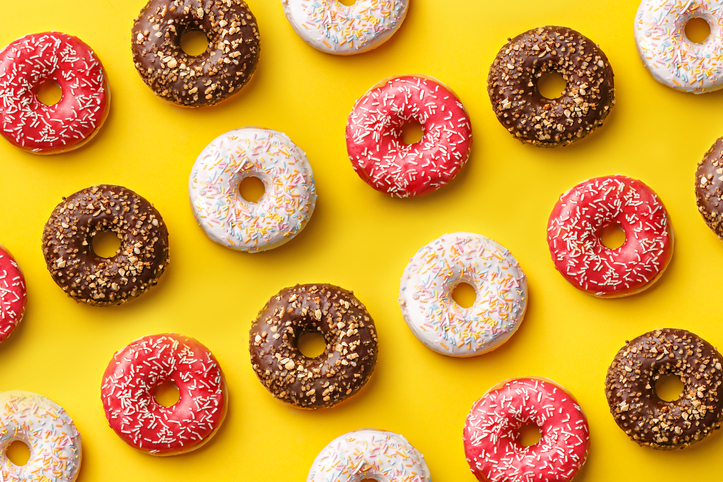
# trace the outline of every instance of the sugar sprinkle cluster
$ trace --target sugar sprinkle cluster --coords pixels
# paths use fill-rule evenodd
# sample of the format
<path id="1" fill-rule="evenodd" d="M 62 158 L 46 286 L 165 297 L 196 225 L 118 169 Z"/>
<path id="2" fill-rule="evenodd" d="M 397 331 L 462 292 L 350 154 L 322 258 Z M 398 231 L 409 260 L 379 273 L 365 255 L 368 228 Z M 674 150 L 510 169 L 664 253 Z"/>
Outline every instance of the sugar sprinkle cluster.
<path id="1" fill-rule="evenodd" d="M 333 440 L 321 451 L 313 463 L 306 482 L 359 482 L 365 479 L 400 482 L 431 482 L 431 475 L 422 454 L 401 435 L 386 431 L 366 429 L 349 432 Z"/>
<path id="2" fill-rule="evenodd" d="M 18 390 L 0 392 L 0 480 L 4 482 L 46 481 L 63 482 L 73 482 L 77 477 L 82 458 L 81 437 L 71 418 L 64 409 L 46 397 L 30 392 Z M 16 466 L 7 458 L 5 451 L 13 441 L 21 441 L 30 448 L 30 458 L 24 466 Z"/>
<path id="3" fill-rule="evenodd" d="M 687 92 L 702 93 L 717 90 L 723 87 L 723 43 L 721 34 L 723 30 L 723 3 L 719 0 L 644 0 L 639 6 L 635 19 L 635 36 L 638 52 L 644 65 L 656 80 L 674 89 Z M 711 28 L 708 38 L 701 44 L 690 41 L 685 34 L 685 26 L 692 18 L 703 18 Z"/>
<path id="4" fill-rule="evenodd" d="M 27 35 L 11 43 L 0 52 L 0 133 L 13 144 L 40 154 L 76 147 L 92 136 L 102 123 L 107 111 L 109 99 L 103 67 L 94 52 L 78 38 L 58 32 Z M 63 92 L 61 100 L 56 105 L 45 105 L 38 100 L 35 91 L 40 84 L 51 79 L 57 82 Z"/>
<path id="5" fill-rule="evenodd" d="M 554 262 L 558 270 L 569 282 L 585 291 L 600 297 L 630 294 L 649 285 L 663 272 L 672 254 L 673 238 L 666 209 L 655 193 L 641 181 L 617 175 L 591 179 L 579 184 L 561 196 L 550 217 L 548 225 L 548 244 Z M 614 222 L 625 231 L 626 239 L 624 245 L 615 249 L 610 249 L 603 245 L 600 239 L 601 230 Z"/>
<path id="6" fill-rule="evenodd" d="M 207 348 L 194 339 L 175 334 L 163 334 L 140 338 L 116 353 L 105 372 L 101 388 L 101 397 L 110 425 L 125 442 L 134 447 L 152 454 L 169 455 L 183 451 L 202 443 L 215 433 L 225 416 L 227 406 L 223 374 L 217 361 Z M 180 397 L 177 403 L 170 407 L 164 407 L 154 400 L 154 389 L 164 381 L 172 381 L 179 390 Z"/>
<path id="7" fill-rule="evenodd" d="M 391 196 L 404 198 L 427 194 L 445 185 L 454 178 L 466 163 L 471 152 L 472 136 L 470 118 L 463 105 L 452 91 L 436 80 L 420 76 L 401 76 L 384 81 L 374 87 L 357 101 L 349 117 L 346 130 L 347 150 L 354 169 L 361 178 L 374 188 Z M 406 144 L 401 140 L 403 126 L 411 122 L 418 122 L 424 130 L 423 138 L 414 144 Z"/>
<path id="8" fill-rule="evenodd" d="M 192 169 L 189 182 L 189 190 L 193 211 L 198 223 L 212 240 L 231 248 L 243 251 L 256 252 L 274 248 L 290 240 L 304 228 L 313 212 L 317 198 L 312 168 L 304 152 L 284 134 L 276 131 L 257 128 L 244 128 L 231 131 L 215 139 L 202 151 Z M 257 177 L 263 181 L 266 193 L 255 203 L 244 200 L 239 191 L 239 184 L 247 177 Z"/>
<path id="9" fill-rule="evenodd" d="M 478 234 L 460 232 L 444 235 L 421 248 L 411 259 L 404 272 L 400 288 L 399 303 L 405 320 L 416 337 L 434 351 L 453 356 L 473 356 L 492 350 L 506 341 L 517 329 L 524 316 L 527 304 L 527 280 L 517 261 L 508 250 L 493 240 Z M 472 285 L 476 292 L 476 301 L 470 308 L 464 308 L 452 299 L 452 291 L 461 281 Z"/>
<path id="10" fill-rule="evenodd" d="M 562 388 L 550 380 L 533 378 L 522 378 L 510 380 L 491 390 L 475 403 L 467 419 L 463 434 L 466 457 L 472 471 L 479 479 L 491 482 L 528 482 L 569 481 L 576 475 L 586 460 L 590 444 L 588 423 L 582 410 L 573 397 Z M 527 424 L 535 424 L 540 430 L 542 436 L 536 444 L 526 447 L 519 443 L 519 430 Z"/>
<path id="11" fill-rule="evenodd" d="M 12 332 L 23 317 L 25 309 L 27 295 L 24 277 L 17 263 L 10 253 L 0 245 L 0 342 L 4 341 Z"/>
<path id="12" fill-rule="evenodd" d="M 387 40 L 401 24 L 406 16 L 409 0 L 357 0 L 352 6 L 346 6 L 335 0 L 282 0 L 286 15 L 294 30 L 308 43 L 319 50 L 331 53 L 343 55 L 361 53 L 372 49 Z"/>

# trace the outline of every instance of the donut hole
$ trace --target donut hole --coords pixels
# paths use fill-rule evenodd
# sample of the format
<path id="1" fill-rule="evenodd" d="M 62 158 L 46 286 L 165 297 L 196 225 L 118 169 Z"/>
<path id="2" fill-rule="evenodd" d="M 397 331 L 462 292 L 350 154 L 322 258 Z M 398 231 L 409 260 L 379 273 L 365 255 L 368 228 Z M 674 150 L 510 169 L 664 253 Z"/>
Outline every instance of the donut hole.
<path id="1" fill-rule="evenodd" d="M 57 82 L 51 79 L 48 79 L 38 84 L 35 90 L 35 95 L 38 101 L 43 104 L 49 106 L 57 104 L 62 99 L 62 90 Z"/>
<path id="2" fill-rule="evenodd" d="M 183 52 L 192 57 L 196 57 L 202 55 L 208 49 L 209 43 L 208 39 L 204 31 L 199 29 L 190 29 L 181 34 L 179 43 Z"/>
<path id="3" fill-rule="evenodd" d="M 249 176 L 241 180 L 238 187 L 239 193 L 244 200 L 250 203 L 258 203 L 265 193 L 265 186 L 263 182 L 260 178 L 253 176 Z"/>
<path id="4" fill-rule="evenodd" d="M 121 245 L 121 240 L 115 232 L 108 230 L 102 230 L 95 235 L 92 239 L 91 244 L 93 252 L 98 256 L 102 258 L 112 258 L 117 254 Z"/>
<path id="5" fill-rule="evenodd" d="M 15 465 L 18 466 L 22 466 L 26 465 L 29 460 L 30 456 L 30 449 L 26 443 L 19 440 L 15 440 L 7 447 L 5 456 Z"/>
<path id="6" fill-rule="evenodd" d="M 164 381 L 155 387 L 153 394 L 154 400 L 160 405 L 164 407 L 171 407 L 179 401 L 180 397 L 180 392 L 177 386 L 171 381 Z"/>
<path id="7" fill-rule="evenodd" d="M 299 350 L 305 357 L 313 359 L 318 357 L 323 354 L 326 349 L 326 343 L 325 339 L 321 333 L 316 331 L 312 331 L 303 334 L 299 337 L 297 345 Z"/>
<path id="8" fill-rule="evenodd" d="M 684 29 L 685 37 L 691 42 L 697 44 L 703 44 L 709 38 L 711 31 L 710 24 L 704 18 L 698 17 L 694 17 L 687 22 Z"/>
<path id="9" fill-rule="evenodd" d="M 537 89 L 540 95 L 545 98 L 551 100 L 560 98 L 567 87 L 567 82 L 564 78 L 563 75 L 557 72 L 543 72 L 537 80 Z"/>
<path id="10" fill-rule="evenodd" d="M 529 447 L 534 445 L 538 443 L 542 436 L 541 432 L 538 426 L 534 424 L 526 424 L 521 427 L 519 431 L 518 442 L 524 447 Z"/>
<path id="11" fill-rule="evenodd" d="M 421 141 L 425 134 L 423 126 L 419 122 L 415 121 L 409 121 L 401 127 L 401 140 L 404 144 L 411 145 Z"/>
<path id="12" fill-rule="evenodd" d="M 602 228 L 600 235 L 601 242 L 607 249 L 617 249 L 624 245 L 626 240 L 626 234 L 622 227 L 616 223 L 611 223 Z"/>
<path id="13" fill-rule="evenodd" d="M 668 375 L 663 375 L 658 378 L 655 383 L 655 393 L 660 399 L 666 402 L 673 402 L 678 400 L 683 393 L 685 385 L 679 376 L 672 374 L 666 374 Z"/>
<path id="14" fill-rule="evenodd" d="M 460 282 L 462 283 L 457 284 L 452 291 L 452 299 L 461 307 L 466 309 L 472 307 L 476 301 L 477 295 L 475 290 L 473 286 L 464 282 Z"/>

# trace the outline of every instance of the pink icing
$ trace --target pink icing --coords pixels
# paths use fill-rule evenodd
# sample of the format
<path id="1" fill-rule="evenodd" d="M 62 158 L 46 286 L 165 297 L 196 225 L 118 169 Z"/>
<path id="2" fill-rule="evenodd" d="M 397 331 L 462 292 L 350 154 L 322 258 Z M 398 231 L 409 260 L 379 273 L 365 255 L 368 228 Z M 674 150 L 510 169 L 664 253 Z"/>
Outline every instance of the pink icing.
<path id="1" fill-rule="evenodd" d="M 22 319 L 25 311 L 27 296 L 24 276 L 17 263 L 13 257 L 5 248 L 0 245 L 0 342 L 4 341 L 12 332 Z"/>
<path id="2" fill-rule="evenodd" d="M 463 435 L 465 453 L 471 469 L 478 480 L 488 482 L 526 482 L 569 481 L 576 475 L 586 460 L 589 448 L 589 428 L 584 414 L 574 398 L 564 389 L 550 380 L 534 378 L 520 378 L 506 381 L 498 388 L 492 389 L 474 404 L 465 424 Z M 536 424 L 542 435 L 536 444 L 526 447 L 519 443 L 519 430 L 527 424 Z"/>
<path id="3" fill-rule="evenodd" d="M 140 450 L 156 455 L 173 455 L 196 448 L 213 436 L 225 417 L 227 405 L 224 378 L 220 366 L 209 350 L 196 340 L 178 334 L 162 334 L 138 339 L 115 354 L 104 375 L 101 390 L 101 397 L 109 424 L 126 443 Z M 170 407 L 165 407 L 157 403 L 154 397 L 154 389 L 164 381 L 172 381 L 179 390 L 180 397 L 177 403 Z"/>
<path id="4" fill-rule="evenodd" d="M 561 196 L 549 217 L 547 237 L 550 252 L 557 269 L 568 281 L 578 288 L 599 297 L 612 297 L 632 294 L 649 286 L 662 274 L 672 255 L 673 237 L 666 209 L 655 193 L 642 182 L 625 176 L 617 175 L 591 179 L 579 184 Z M 605 227 L 616 222 L 625 232 L 626 242 L 618 248 L 610 249 L 601 243 L 600 234 Z"/>
<path id="5" fill-rule="evenodd" d="M 430 193 L 443 186 L 453 179 L 466 163 L 471 150 L 472 136 L 470 119 L 459 99 L 446 87 L 433 79 L 417 76 L 402 76 L 385 81 L 382 85 L 374 88 L 357 101 L 348 120 L 346 131 L 347 150 L 354 169 L 362 179 L 375 189 L 394 197 L 414 197 Z M 414 120 L 423 126 L 424 137 L 418 142 L 408 145 L 401 141 L 402 126 Z"/>
<path id="6" fill-rule="evenodd" d="M 109 99 L 107 83 L 101 62 L 90 48 L 78 38 L 57 31 L 28 35 L 16 40 L 0 51 L 0 132 L 8 141 L 21 148 L 39 154 L 51 154 L 70 150 L 78 147 L 90 139 L 101 125 L 108 111 Z M 54 80 L 63 91 L 61 100 L 56 105 L 46 105 L 37 100 L 35 89 L 46 80 Z"/>

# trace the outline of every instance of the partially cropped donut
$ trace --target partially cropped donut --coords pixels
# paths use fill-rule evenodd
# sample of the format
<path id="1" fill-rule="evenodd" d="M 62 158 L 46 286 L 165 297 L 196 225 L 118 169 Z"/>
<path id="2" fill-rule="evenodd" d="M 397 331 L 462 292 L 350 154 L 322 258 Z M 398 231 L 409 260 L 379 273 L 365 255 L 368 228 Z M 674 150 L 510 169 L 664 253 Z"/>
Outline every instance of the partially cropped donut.
<path id="1" fill-rule="evenodd" d="M 250 350 L 252 366 L 263 385 L 269 390 L 274 397 L 298 408 L 312 409 L 332 407 L 358 392 L 368 381 L 375 367 L 377 356 L 377 336 L 374 322 L 364 306 L 351 292 L 335 286 L 324 284 L 308 284 L 286 288 L 270 299 L 254 321 L 250 331 Z M 322 354 L 314 358 L 308 358 L 297 348 L 300 337 L 308 332 L 319 332 L 324 338 L 327 347 Z"/>
<path id="2" fill-rule="evenodd" d="M 524 317 L 528 299 L 526 278 L 517 261 L 508 250 L 493 240 L 479 234 L 459 232 L 444 235 L 421 248 L 411 259 L 404 271 L 400 285 L 399 302 L 404 319 L 415 336 L 429 348 L 444 355 L 466 357 L 487 353 L 504 344 L 517 330 Z M 465 308 L 456 303 L 452 297 L 452 292 L 459 283 L 467 283 L 475 289 L 476 299 L 472 306 Z"/>
<path id="3" fill-rule="evenodd" d="M 27 300 L 27 292 L 24 275 L 15 259 L 12 255 L 4 246 L 0 245 L 0 344 L 9 337 L 23 318 L 25 311 Z"/>
<path id="4" fill-rule="evenodd" d="M 4 482 L 27 482 L 31 481 L 54 482 L 72 482 L 77 479 L 82 461 L 82 453 L 81 436 L 67 411 L 48 398 L 32 392 L 20 390 L 0 391 L 0 480 Z M 28 461 L 22 466 L 15 465 L 7 456 L 6 451 L 14 441 L 20 441 L 29 448 L 30 455 Z"/>
<path id="5" fill-rule="evenodd" d="M 549 379 L 532 377 L 512 379 L 502 382 L 491 389 L 474 404 L 467 418 L 463 433 L 464 448 L 467 460 L 474 475 L 480 482 L 568 482 L 578 474 L 587 459 L 590 443 L 590 433 L 586 416 L 575 399 L 566 389 Z M 541 438 L 536 444 L 525 448 L 520 442 L 520 428 L 530 424 L 538 427 Z"/>
<path id="6" fill-rule="evenodd" d="M 186 107 L 199 107 L 215 105 L 236 93 L 249 81 L 258 63 L 260 48 L 259 32 L 255 17 L 244 0 L 150 0 L 135 19 L 132 31 L 132 48 L 134 64 L 144 82 L 160 97 L 175 104 Z M 202 30 L 209 42 L 206 51 L 197 56 L 192 56 L 184 52 L 180 45 L 181 38 L 187 31 Z"/>
<path id="7" fill-rule="evenodd" d="M 354 169 L 365 182 L 378 191 L 394 197 L 405 198 L 420 196 L 433 192 L 450 182 L 463 168 L 470 156 L 472 144 L 472 131 L 470 117 L 458 97 L 446 86 L 434 78 L 417 75 L 408 75 L 382 80 L 356 102 L 348 119 L 346 130 L 347 153 Z M 402 130 L 405 124 L 419 122 L 424 132 L 423 138 L 412 144 L 402 142 Z"/>
<path id="8" fill-rule="evenodd" d="M 224 246 L 240 251 L 253 253 L 279 247 L 292 239 L 305 228 L 315 208 L 317 196 L 312 167 L 305 153 L 285 134 L 274 130 L 250 127 L 232 130 L 218 137 L 203 149 L 193 166 L 189 180 L 189 194 L 193 213 L 198 223 L 210 239 Z M 264 185 L 264 195 L 254 203 L 242 198 L 239 188 L 241 182 L 250 177 L 260 179 Z"/>
<path id="9" fill-rule="evenodd" d="M 698 164 L 695 176 L 695 191 L 698 209 L 708 226 L 719 238 L 723 240 L 723 138 L 719 138 L 706 153 L 703 158 Z"/>
<path id="10" fill-rule="evenodd" d="M 364 480 L 376 480 L 400 482 L 431 482 L 431 475 L 423 455 L 401 435 L 387 431 L 368 429 L 362 429 L 347 433 L 334 439 L 320 452 L 314 461 L 307 478 L 307 482 L 360 482 Z"/>
<path id="11" fill-rule="evenodd" d="M 680 329 L 660 329 L 643 334 L 628 342 L 619 351 L 608 369 L 605 384 L 605 391 L 610 410 L 617 424 L 629 437 L 640 445 L 665 450 L 684 448 L 703 439 L 719 428 L 723 420 L 723 357 L 712 345 L 693 333 Z M 679 399 L 669 402 L 662 400 L 655 391 L 655 382 L 664 375 L 677 375 L 685 385 Z"/>
<path id="12" fill-rule="evenodd" d="M 488 93 L 496 116 L 506 129 L 522 142 L 542 147 L 554 147 L 565 146 L 588 135 L 603 123 L 615 101 L 615 95 L 612 68 L 606 56 L 596 44 L 578 32 L 567 27 L 547 26 L 527 31 L 510 40 L 498 53 L 490 69 L 488 79 Z M 544 98 L 538 90 L 537 83 L 541 76 L 549 71 L 561 74 L 567 84 L 560 97 L 553 99 Z"/>
<path id="13" fill-rule="evenodd" d="M 0 51 L 0 133 L 15 146 L 35 154 L 53 154 L 71 151 L 84 145 L 98 132 L 109 112 L 110 96 L 107 77 L 100 61 L 92 49 L 77 37 L 58 32 L 46 32 L 27 35 L 16 40 Z M 47 81 L 55 81 L 62 91 L 62 98 L 55 105 L 47 105 L 38 100 L 37 88 Z"/>
<path id="14" fill-rule="evenodd" d="M 655 80 L 673 89 L 685 92 L 702 93 L 714 91 L 723 87 L 723 15 L 720 4 L 717 0 L 712 1 L 642 0 L 636 13 L 634 34 L 638 52 L 643 64 Z M 692 42 L 686 35 L 685 28 L 688 22 L 695 18 L 704 19 L 710 28 L 709 36 L 701 43 Z"/>
<path id="15" fill-rule="evenodd" d="M 366 52 L 378 47 L 389 39 L 401 25 L 406 16 L 409 0 L 358 0 L 351 5 L 345 5 L 337 0 L 321 0 L 317 1 L 299 0 L 282 0 L 286 17 L 297 34 L 311 46 L 323 52 L 340 55 L 350 55 Z"/>
<path id="16" fill-rule="evenodd" d="M 661 277 L 672 258 L 674 240 L 672 228 L 667 210 L 655 192 L 642 181 L 619 175 L 588 179 L 561 195 L 553 209 L 548 222 L 547 237 L 550 253 L 557 269 L 567 281 L 580 290 L 597 297 L 610 298 L 633 295 L 650 287 Z M 617 225 L 625 232 L 625 242 L 621 247 L 610 249 L 602 243 L 601 236 L 602 230 L 611 225 Z"/>
<path id="17" fill-rule="evenodd" d="M 228 397 L 224 376 L 218 361 L 206 347 L 195 339 L 174 333 L 141 337 L 115 353 L 104 374 L 101 389 L 101 398 L 110 427 L 130 446 L 150 455 L 163 456 L 179 455 L 199 448 L 211 440 L 224 421 L 228 408 Z M 178 388 L 179 400 L 168 408 L 158 403 L 154 396 L 155 388 L 165 382 L 171 382 Z"/>
<path id="18" fill-rule="evenodd" d="M 169 262 L 168 232 L 160 214 L 151 203 L 131 190 L 121 186 L 111 185 L 98 185 L 81 190 L 64 199 L 53 211 L 43 231 L 42 246 L 47 266 L 54 281 L 71 297 L 80 302 L 98 306 L 118 305 L 136 297 L 157 283 Z M 92 240 L 99 232 L 113 231 L 122 242 L 114 257 L 104 258 L 99 256 L 92 250 Z"/>

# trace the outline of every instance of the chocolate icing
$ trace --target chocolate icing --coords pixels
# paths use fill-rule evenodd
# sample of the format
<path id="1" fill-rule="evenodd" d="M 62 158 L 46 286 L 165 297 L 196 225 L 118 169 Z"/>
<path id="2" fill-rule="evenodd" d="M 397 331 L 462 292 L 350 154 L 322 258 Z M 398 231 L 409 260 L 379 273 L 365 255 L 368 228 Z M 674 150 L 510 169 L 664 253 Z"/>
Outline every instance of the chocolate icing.
<path id="1" fill-rule="evenodd" d="M 608 370 L 605 385 L 605 390 L 610 410 L 616 422 L 625 433 L 640 445 L 665 450 L 684 448 L 702 439 L 720 427 L 723 415 L 723 358 L 713 346 L 693 333 L 680 329 L 662 329 L 646 333 L 627 343 L 617 354 Z M 670 374 L 679 376 L 685 385 L 682 393 L 678 400 L 667 402 L 659 398 L 655 391 L 655 383 L 661 376 Z"/>
<path id="2" fill-rule="evenodd" d="M 510 40 L 499 52 L 490 69 L 488 80 L 488 91 L 494 111 L 501 123 L 516 137 L 523 142 L 543 147 L 565 146 L 587 135 L 603 123 L 615 101 L 613 72 L 607 58 L 597 45 L 580 33 L 565 27 L 549 26 L 530 30 Z M 540 94 L 536 83 L 545 72 L 556 72 L 562 75 L 568 85 L 558 99 L 547 99 Z"/>
<path id="3" fill-rule="evenodd" d="M 703 158 L 698 164 L 696 173 L 695 188 L 698 209 L 709 227 L 719 238 L 723 240 L 723 138 L 719 138 L 706 153 Z"/>
<path id="4" fill-rule="evenodd" d="M 104 306 L 121 304 L 137 296 L 156 283 L 169 262 L 168 232 L 159 212 L 146 200 L 134 192 L 124 187 L 111 185 L 100 185 L 84 189 L 64 199 L 54 210 L 44 228 L 42 246 L 47 266 L 54 281 L 70 296 L 78 301 L 98 306 Z M 92 238 L 101 231 L 114 231 L 122 241 L 115 256 L 108 258 L 98 257 L 91 248 Z"/>
<path id="5" fill-rule="evenodd" d="M 259 31 L 255 18 L 244 0 L 150 0 L 135 20 L 132 31 L 132 43 L 133 61 L 144 82 L 159 96 L 176 104 L 189 107 L 210 106 L 222 101 L 241 89 L 250 79 L 258 63 L 260 47 Z M 181 49 L 180 40 L 184 33 L 193 30 L 203 30 L 208 40 L 208 49 L 199 56 L 190 56 Z"/>
<path id="6" fill-rule="evenodd" d="M 250 333 L 250 350 L 252 366 L 263 385 L 277 398 L 299 408 L 313 409 L 331 407 L 353 395 L 367 382 L 373 371 L 377 356 L 377 336 L 374 323 L 366 309 L 353 293 L 332 285 L 318 284 L 314 285 L 300 285 L 282 290 L 267 303 L 253 323 Z M 303 334 L 315 331 L 321 333 L 326 341 L 326 350 L 316 358 L 309 358 L 303 355 L 298 348 L 298 341 Z"/>

